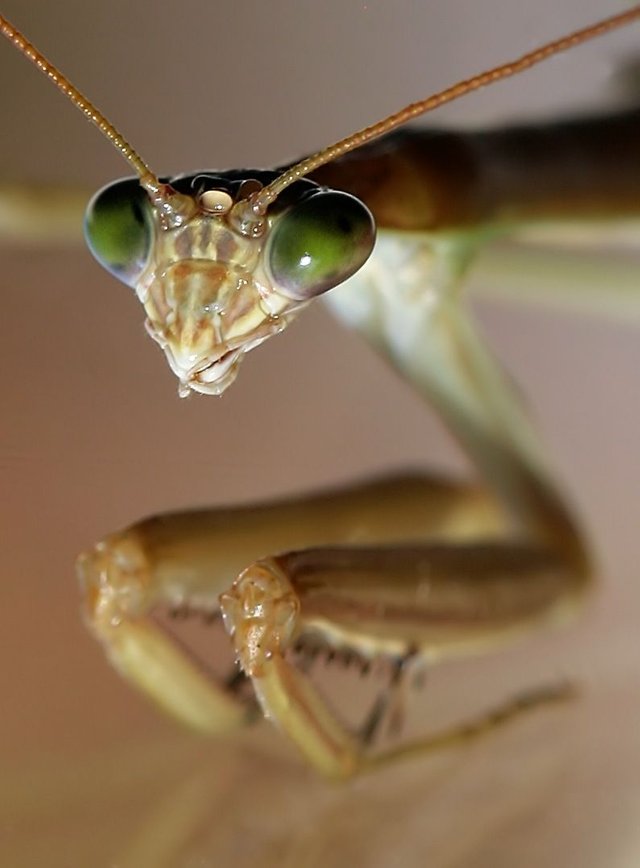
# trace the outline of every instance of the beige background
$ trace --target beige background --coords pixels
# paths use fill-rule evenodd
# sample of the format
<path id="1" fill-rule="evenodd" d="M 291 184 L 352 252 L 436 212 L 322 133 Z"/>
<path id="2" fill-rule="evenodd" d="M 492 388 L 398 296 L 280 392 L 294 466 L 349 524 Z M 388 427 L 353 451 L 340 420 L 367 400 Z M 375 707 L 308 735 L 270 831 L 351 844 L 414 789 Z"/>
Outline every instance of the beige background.
<path id="1" fill-rule="evenodd" d="M 591 529 L 603 563 L 602 593 L 584 621 L 567 635 L 549 637 L 496 659 L 441 669 L 417 698 L 413 724 L 425 726 L 485 704 L 519 686 L 571 674 L 585 683 L 585 697 L 566 710 L 537 715 L 473 748 L 401 768 L 336 790 L 315 779 L 267 726 L 230 744 L 209 744 L 179 733 L 117 679 L 81 626 L 73 570 L 74 555 L 106 532 L 155 511 L 198 504 L 249 500 L 406 466 L 464 466 L 436 423 L 364 347 L 317 310 L 247 361 L 236 387 L 222 399 L 178 401 L 171 373 L 143 331 L 138 303 L 78 249 L 5 247 L 0 253 L 0 605 L 0 864 L 14 868 L 268 866 L 520 866 L 635 866 L 640 858 L 640 752 L 638 538 L 640 341 L 630 325 L 484 303 L 481 313 L 495 346 L 525 384 L 562 474 Z M 279 162 L 313 149 L 415 98 L 624 5 L 591 0 L 518 2 L 303 2 L 55 3 L 3 0 L 2 9 L 99 104 L 159 172 Z M 121 160 L 8 45 L 0 45 L 2 180 L 59 181 L 98 186 L 125 170 Z M 637 49 L 638 27 L 444 111 L 434 122 L 477 124 L 570 110 L 615 100 L 615 64 Z"/>

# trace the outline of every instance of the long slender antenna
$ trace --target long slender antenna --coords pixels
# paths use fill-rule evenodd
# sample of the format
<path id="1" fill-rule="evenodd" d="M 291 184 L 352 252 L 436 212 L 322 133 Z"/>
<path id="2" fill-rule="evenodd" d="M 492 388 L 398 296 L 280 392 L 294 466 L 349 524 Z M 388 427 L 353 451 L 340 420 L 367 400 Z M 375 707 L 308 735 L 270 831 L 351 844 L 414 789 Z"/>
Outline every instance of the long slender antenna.
<path id="1" fill-rule="evenodd" d="M 0 14 L 0 32 L 58 88 L 103 134 L 120 152 L 138 174 L 141 184 L 150 194 L 157 195 L 162 186 L 156 176 L 138 154 L 119 132 L 91 102 L 50 62 L 5 18 Z"/>
<path id="2" fill-rule="evenodd" d="M 558 53 L 565 51 L 640 19 L 640 4 L 628 10 L 576 31 L 564 37 L 545 44 L 513 61 L 508 62 L 483 72 L 434 94 L 423 100 L 411 104 L 384 119 L 353 134 L 299 162 L 247 200 L 249 209 L 255 219 L 264 215 L 268 207 L 286 187 L 324 164 L 353 150 L 368 142 L 385 134 L 414 118 L 455 100 L 469 93 L 506 78 L 520 73 Z M 243 216 L 246 222 L 251 222 L 248 214 Z"/>

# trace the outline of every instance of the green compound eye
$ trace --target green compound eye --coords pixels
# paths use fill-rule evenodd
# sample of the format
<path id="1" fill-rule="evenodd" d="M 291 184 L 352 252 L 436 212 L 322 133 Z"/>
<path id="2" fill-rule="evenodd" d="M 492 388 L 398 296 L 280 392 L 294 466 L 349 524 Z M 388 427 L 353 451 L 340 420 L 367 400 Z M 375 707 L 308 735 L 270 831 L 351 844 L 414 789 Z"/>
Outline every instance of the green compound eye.
<path id="1" fill-rule="evenodd" d="M 84 228 L 86 241 L 92 253 L 99 263 L 118 279 L 133 288 L 148 259 L 152 242 L 152 231 L 148 199 L 146 194 L 136 179 L 124 179 L 108 185 L 94 195 L 86 210 Z"/>
<path id="2" fill-rule="evenodd" d="M 310 299 L 340 284 L 358 270 L 370 256 L 375 242 L 375 225 L 372 215 L 362 202 L 350 194 L 333 191 L 319 191 L 308 196 L 284 213 L 274 224 L 266 253 L 269 270 L 280 292 L 290 298 L 298 300 Z"/>

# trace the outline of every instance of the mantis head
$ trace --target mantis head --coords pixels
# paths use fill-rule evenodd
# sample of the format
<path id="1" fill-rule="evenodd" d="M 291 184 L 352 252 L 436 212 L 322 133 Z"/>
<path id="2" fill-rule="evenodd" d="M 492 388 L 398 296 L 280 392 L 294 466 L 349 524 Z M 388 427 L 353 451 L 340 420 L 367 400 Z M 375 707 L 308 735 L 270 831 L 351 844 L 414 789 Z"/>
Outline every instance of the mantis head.
<path id="1" fill-rule="evenodd" d="M 179 394 L 200 393 L 219 396 L 233 381 L 244 354 L 287 326 L 310 300 L 344 281 L 362 266 L 373 249 L 376 230 L 368 208 L 352 195 L 323 188 L 308 180 L 298 180 L 269 208 L 264 220 L 248 231 L 237 209 L 250 191 L 256 192 L 278 176 L 275 172 L 250 171 L 246 172 L 206 173 L 172 179 L 168 186 L 177 213 L 158 207 L 135 179 L 118 180 L 95 195 L 86 212 L 85 233 L 89 247 L 98 261 L 115 276 L 134 289 L 145 309 L 148 334 L 164 349 L 169 365 L 180 381 Z"/>

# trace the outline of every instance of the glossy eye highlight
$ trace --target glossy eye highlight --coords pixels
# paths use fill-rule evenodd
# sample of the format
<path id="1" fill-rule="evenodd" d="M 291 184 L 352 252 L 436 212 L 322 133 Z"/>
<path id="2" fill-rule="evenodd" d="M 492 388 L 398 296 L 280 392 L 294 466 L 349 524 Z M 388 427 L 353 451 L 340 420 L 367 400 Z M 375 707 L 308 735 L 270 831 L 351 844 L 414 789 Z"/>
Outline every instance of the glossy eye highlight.
<path id="1" fill-rule="evenodd" d="M 106 186 L 93 197 L 86 210 L 84 228 L 86 241 L 92 253 L 99 263 L 118 279 L 134 289 L 148 259 L 152 243 L 152 229 L 147 195 L 135 178 L 120 180 Z"/>
<path id="2" fill-rule="evenodd" d="M 283 213 L 274 223 L 266 252 L 267 266 L 279 292 L 292 299 L 308 300 L 340 284 L 358 270 L 371 254 L 375 240 L 375 226 L 372 215 L 362 202 L 350 194 L 335 191 L 321 190 L 306 197 Z"/>

